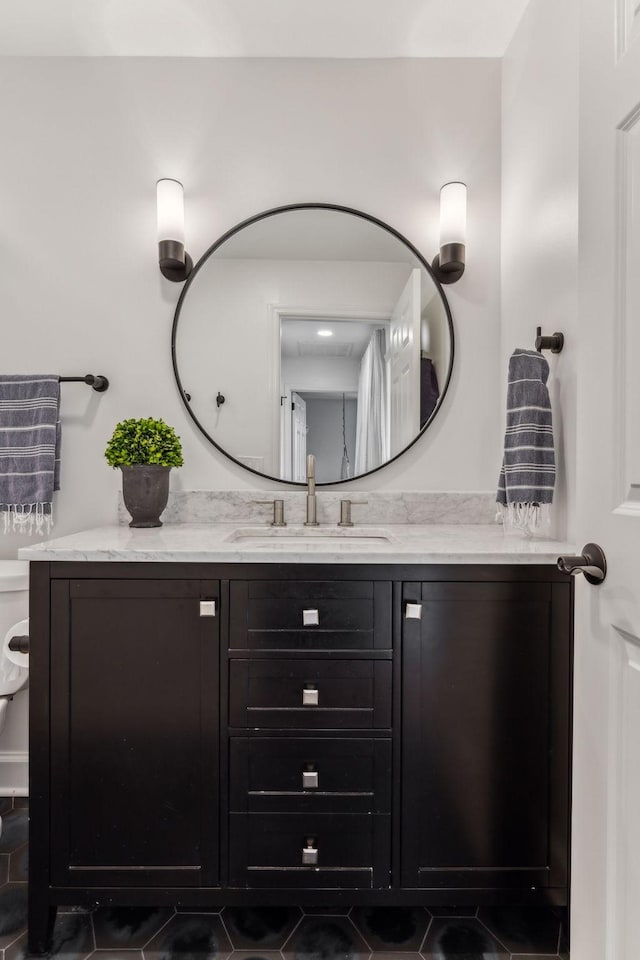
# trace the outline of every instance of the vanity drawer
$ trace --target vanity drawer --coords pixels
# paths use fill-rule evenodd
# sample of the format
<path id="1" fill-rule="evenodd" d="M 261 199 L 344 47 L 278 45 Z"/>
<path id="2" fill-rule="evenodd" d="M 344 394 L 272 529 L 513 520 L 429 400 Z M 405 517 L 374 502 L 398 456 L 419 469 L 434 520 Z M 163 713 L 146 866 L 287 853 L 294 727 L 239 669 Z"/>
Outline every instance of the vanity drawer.
<path id="1" fill-rule="evenodd" d="M 252 649 L 257 650 L 391 649 L 391 583 L 364 581 L 275 581 L 231 582 L 230 649 Z"/>
<path id="2" fill-rule="evenodd" d="M 230 739 L 230 809 L 235 812 L 308 812 L 390 813 L 391 741 L 387 739 L 334 739 L 322 738 L 243 737 Z"/>
<path id="3" fill-rule="evenodd" d="M 391 660 L 375 660 L 249 659 L 230 661 L 229 724 L 233 727 L 269 728 L 333 729 L 388 728 L 391 723 Z"/>
<path id="4" fill-rule="evenodd" d="M 244 887 L 311 888 L 368 888 L 388 885 L 390 853 L 390 817 L 364 814 L 230 814 L 230 876 L 232 886 Z"/>

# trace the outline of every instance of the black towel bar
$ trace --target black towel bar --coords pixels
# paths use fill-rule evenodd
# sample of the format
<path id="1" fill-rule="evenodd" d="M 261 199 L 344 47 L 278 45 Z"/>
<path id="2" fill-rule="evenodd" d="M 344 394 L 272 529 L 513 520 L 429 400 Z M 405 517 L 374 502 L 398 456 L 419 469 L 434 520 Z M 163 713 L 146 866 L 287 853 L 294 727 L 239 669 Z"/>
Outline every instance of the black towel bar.
<path id="1" fill-rule="evenodd" d="M 105 376 L 88 374 L 84 376 L 74 377 L 64 377 L 62 376 L 59 378 L 60 382 L 82 382 L 92 387 L 95 392 L 105 392 L 109 387 L 109 381 Z"/>
<path id="2" fill-rule="evenodd" d="M 560 332 L 556 332 L 551 336 L 542 336 L 542 331 L 541 327 L 537 327 L 536 333 L 535 348 L 539 353 L 545 350 L 549 350 L 554 353 L 560 353 L 564 345 L 564 335 Z"/>

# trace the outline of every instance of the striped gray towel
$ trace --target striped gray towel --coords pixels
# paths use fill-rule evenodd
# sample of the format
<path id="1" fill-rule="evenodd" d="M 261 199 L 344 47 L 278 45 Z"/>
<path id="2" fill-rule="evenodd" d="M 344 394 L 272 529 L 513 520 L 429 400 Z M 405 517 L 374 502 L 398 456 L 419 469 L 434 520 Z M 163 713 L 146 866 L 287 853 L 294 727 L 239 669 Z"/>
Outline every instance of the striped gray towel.
<path id="1" fill-rule="evenodd" d="M 500 473 L 497 495 L 499 516 L 515 526 L 535 527 L 540 519 L 541 506 L 552 503 L 555 478 L 555 462 L 551 406 L 547 385 L 549 366 L 545 358 L 536 351 L 516 349 L 510 358 L 508 372 L 507 403 L 507 418 L 502 469 Z"/>
<path id="2" fill-rule="evenodd" d="M 25 533 L 49 531 L 52 525 L 53 514 L 52 510 L 53 492 L 59 488 L 60 425 L 59 420 L 59 377 L 54 375 L 0 375 L 0 510 L 4 515 L 4 531 L 8 533 L 11 519 L 13 530 Z"/>

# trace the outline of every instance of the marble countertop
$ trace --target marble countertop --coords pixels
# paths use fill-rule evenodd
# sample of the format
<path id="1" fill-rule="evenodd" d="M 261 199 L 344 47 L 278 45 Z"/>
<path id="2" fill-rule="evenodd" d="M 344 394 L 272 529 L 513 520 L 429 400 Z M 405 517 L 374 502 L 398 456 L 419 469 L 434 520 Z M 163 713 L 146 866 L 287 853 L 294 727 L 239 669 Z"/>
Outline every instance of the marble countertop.
<path id="1" fill-rule="evenodd" d="M 506 535 L 499 524 L 420 524 L 357 525 L 349 529 L 326 525 L 311 529 L 294 525 L 279 529 L 236 521 L 232 523 L 195 523 L 169 524 L 153 529 L 131 529 L 125 525 L 104 526 L 24 547 L 19 550 L 19 559 L 36 561 L 213 562 L 240 562 L 453 564 L 470 563 L 505 564 L 527 564 L 554 563 L 560 554 L 575 553 L 574 545 L 559 541 Z"/>

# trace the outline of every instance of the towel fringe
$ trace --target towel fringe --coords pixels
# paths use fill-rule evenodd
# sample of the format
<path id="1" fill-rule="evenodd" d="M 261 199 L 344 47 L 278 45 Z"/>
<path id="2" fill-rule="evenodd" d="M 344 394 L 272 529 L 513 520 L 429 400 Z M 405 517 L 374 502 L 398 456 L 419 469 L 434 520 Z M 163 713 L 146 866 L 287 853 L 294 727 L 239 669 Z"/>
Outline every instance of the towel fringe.
<path id="1" fill-rule="evenodd" d="M 34 534 L 39 535 L 49 534 L 54 526 L 53 515 L 53 502 L 42 502 L 29 504 L 12 504 L 0 503 L 0 510 L 3 514 L 4 528 L 4 533 L 13 532 L 30 536 Z"/>
<path id="2" fill-rule="evenodd" d="M 505 530 L 509 528 L 521 531 L 526 534 L 532 535 L 542 527 L 550 524 L 551 515 L 550 504 L 530 503 L 513 503 L 506 505 L 497 502 L 496 521 L 503 523 Z"/>

